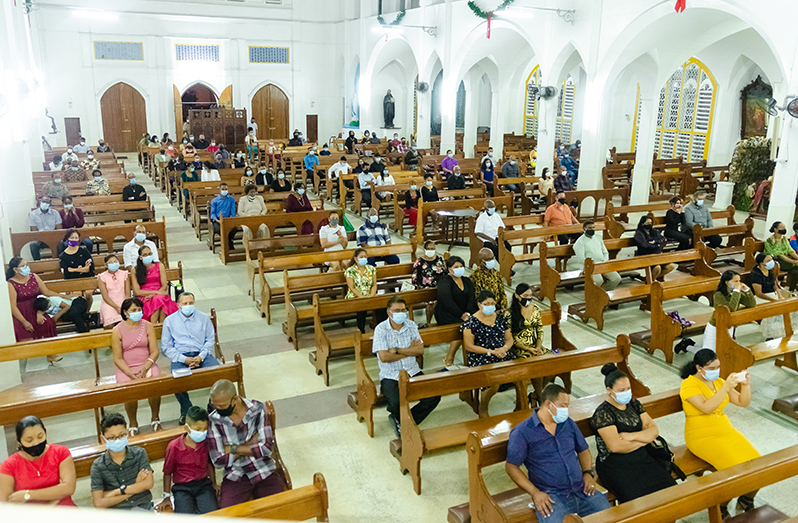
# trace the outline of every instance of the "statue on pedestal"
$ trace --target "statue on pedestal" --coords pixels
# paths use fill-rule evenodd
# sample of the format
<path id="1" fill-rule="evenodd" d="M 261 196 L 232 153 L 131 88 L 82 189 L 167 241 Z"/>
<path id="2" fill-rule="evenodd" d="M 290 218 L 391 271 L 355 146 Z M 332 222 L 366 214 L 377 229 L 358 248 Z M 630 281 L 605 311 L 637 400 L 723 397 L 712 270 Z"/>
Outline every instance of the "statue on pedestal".
<path id="1" fill-rule="evenodd" d="M 395 100 L 391 93 L 391 89 L 388 89 L 383 101 L 384 117 L 384 128 L 394 128 L 394 123 L 393 123 L 395 112 Z"/>

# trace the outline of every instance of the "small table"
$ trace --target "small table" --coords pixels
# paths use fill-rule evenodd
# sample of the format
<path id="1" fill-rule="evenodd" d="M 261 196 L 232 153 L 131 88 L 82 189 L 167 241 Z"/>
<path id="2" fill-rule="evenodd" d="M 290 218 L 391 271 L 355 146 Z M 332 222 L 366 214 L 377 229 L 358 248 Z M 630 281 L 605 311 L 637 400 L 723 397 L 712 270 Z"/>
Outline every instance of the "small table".
<path id="1" fill-rule="evenodd" d="M 443 225 L 443 233 L 444 241 L 449 243 L 449 253 L 455 244 L 464 245 L 469 245 L 465 240 L 468 218 L 476 216 L 479 212 L 472 208 L 466 209 L 458 209 L 450 211 L 445 210 L 437 211 L 437 215 L 446 221 Z M 449 231 L 451 231 L 451 239 L 449 239 Z"/>

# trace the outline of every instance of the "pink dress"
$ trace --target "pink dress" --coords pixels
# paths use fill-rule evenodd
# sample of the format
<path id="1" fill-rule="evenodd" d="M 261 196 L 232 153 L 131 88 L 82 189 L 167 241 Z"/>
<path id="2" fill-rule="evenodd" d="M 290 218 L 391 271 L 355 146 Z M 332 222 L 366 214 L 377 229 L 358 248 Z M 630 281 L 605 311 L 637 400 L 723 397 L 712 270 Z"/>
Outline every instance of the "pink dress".
<path id="1" fill-rule="evenodd" d="M 143 315 L 144 319 L 149 321 L 151 317 L 158 309 L 162 309 L 166 315 L 170 315 L 178 310 L 178 306 L 171 298 L 168 294 L 166 295 L 138 296 L 144 302 Z M 156 291 L 161 288 L 160 277 L 160 262 L 156 262 L 152 264 L 147 273 L 147 279 L 145 284 L 141 286 L 141 290 Z"/>
<path id="2" fill-rule="evenodd" d="M 35 308 L 35 300 L 40 293 L 39 287 L 35 277 L 31 274 L 25 284 L 20 284 L 13 280 L 8 280 L 12 285 L 17 295 L 16 300 L 17 307 L 22 315 L 33 327 L 33 332 L 28 332 L 17 318 L 13 317 L 14 332 L 17 342 L 47 338 L 56 336 L 56 330 L 55 323 L 49 315 L 44 314 L 45 319 L 44 323 L 40 325 L 37 321 L 37 312 Z"/>
<path id="3" fill-rule="evenodd" d="M 116 327 L 121 336 L 122 352 L 123 359 L 134 373 L 138 371 L 143 367 L 150 355 L 147 332 L 148 321 L 143 320 L 138 322 L 138 326 L 132 329 L 124 322 L 119 323 Z M 116 383 L 125 383 L 132 380 L 120 370 L 116 368 Z M 149 376 L 160 376 L 160 371 L 156 363 L 150 369 Z"/>
<path id="4" fill-rule="evenodd" d="M 120 306 L 127 297 L 125 294 L 125 284 L 129 275 L 128 271 L 119 269 L 116 272 L 106 271 L 97 276 L 98 280 L 102 281 L 106 286 L 109 297 L 114 303 Z M 121 315 L 112 307 L 101 299 L 100 314 L 104 326 L 112 325 L 122 321 Z"/>

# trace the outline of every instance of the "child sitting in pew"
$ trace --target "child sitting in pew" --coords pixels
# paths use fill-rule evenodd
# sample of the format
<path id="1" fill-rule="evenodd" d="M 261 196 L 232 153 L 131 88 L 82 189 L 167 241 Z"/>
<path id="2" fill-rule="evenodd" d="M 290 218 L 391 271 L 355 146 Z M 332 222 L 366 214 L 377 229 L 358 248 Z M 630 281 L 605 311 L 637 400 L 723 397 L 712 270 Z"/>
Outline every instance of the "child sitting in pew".
<path id="1" fill-rule="evenodd" d="M 44 316 L 49 315 L 56 324 L 62 316 L 74 325 L 78 333 L 84 333 L 89 331 L 88 318 L 88 310 L 89 306 L 87 302 L 83 297 L 69 298 L 65 298 L 58 296 L 45 296 L 41 295 L 36 298 L 34 305 L 37 312 L 37 321 L 40 325 L 45 321 Z"/>

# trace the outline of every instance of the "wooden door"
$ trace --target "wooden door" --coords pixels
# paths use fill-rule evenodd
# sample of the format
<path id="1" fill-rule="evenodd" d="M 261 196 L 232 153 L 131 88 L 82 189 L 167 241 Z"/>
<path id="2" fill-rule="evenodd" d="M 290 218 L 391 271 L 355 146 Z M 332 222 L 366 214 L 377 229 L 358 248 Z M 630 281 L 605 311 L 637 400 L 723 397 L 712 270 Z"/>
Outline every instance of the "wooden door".
<path id="1" fill-rule="evenodd" d="M 306 118 L 307 142 L 318 143 L 318 115 L 307 115 Z"/>
<path id="2" fill-rule="evenodd" d="M 183 114 L 181 93 L 180 92 L 176 85 L 173 85 L 174 109 L 176 131 L 174 141 L 178 143 L 182 142 L 183 132 Z"/>
<path id="3" fill-rule="evenodd" d="M 104 138 L 115 152 L 132 152 L 137 151 L 137 145 L 143 134 L 147 132 L 146 111 L 145 100 L 137 90 L 128 84 L 120 82 L 108 89 L 101 99 L 101 107 Z"/>
<path id="4" fill-rule="evenodd" d="M 65 127 L 64 125 L 67 141 L 67 145 L 71 146 L 78 145 L 81 137 L 82 136 L 81 132 L 80 117 L 67 117 L 64 119 Z"/>
<path id="5" fill-rule="evenodd" d="M 258 138 L 273 139 L 289 139 L 289 102 L 287 97 L 281 89 L 272 84 L 268 84 L 256 92 L 252 99 L 252 108 L 251 113 L 259 127 Z"/>

